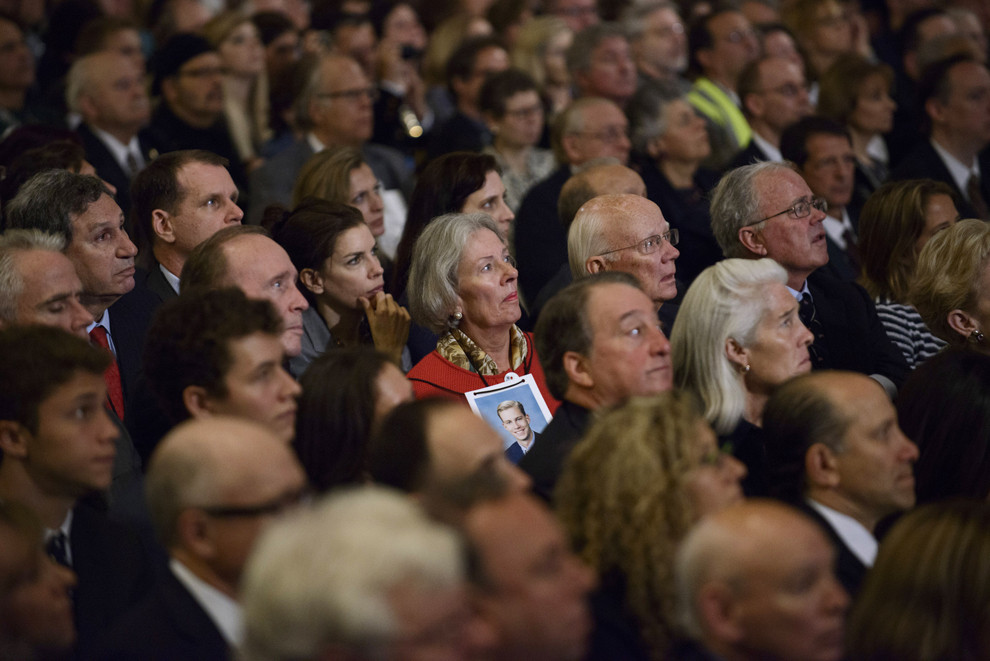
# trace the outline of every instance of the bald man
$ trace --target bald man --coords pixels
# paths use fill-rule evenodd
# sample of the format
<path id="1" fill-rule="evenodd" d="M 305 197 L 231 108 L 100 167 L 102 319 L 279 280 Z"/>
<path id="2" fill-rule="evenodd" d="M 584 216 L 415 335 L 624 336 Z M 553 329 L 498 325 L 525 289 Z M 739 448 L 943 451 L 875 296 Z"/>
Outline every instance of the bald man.
<path id="1" fill-rule="evenodd" d="M 722 659 L 726 661 L 839 661 L 843 651 L 844 617 L 850 600 L 833 573 L 835 552 L 819 528 L 800 512 L 771 501 L 751 500 L 726 509 L 701 521 L 682 543 L 676 558 L 677 591 L 682 620 L 693 642 L 673 654 L 674 659 Z"/>
<path id="2" fill-rule="evenodd" d="M 258 536 L 277 516 L 304 498 L 306 485 L 303 471 L 288 446 L 262 425 L 234 418 L 219 417 L 189 421 L 175 428 L 157 448 L 150 463 L 147 478 L 147 498 L 156 532 L 170 556 L 169 569 L 149 596 L 118 621 L 108 635 L 101 658 L 168 659 L 204 660 L 228 658 L 228 649 L 241 643 L 241 610 L 237 600 L 239 581 L 249 554 Z"/>

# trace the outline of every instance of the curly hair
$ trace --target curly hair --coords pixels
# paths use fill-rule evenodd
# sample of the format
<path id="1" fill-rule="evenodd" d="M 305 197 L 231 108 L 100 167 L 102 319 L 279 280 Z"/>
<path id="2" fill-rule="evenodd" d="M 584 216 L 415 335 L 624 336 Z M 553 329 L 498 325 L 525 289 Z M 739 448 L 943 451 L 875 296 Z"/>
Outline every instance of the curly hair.
<path id="1" fill-rule="evenodd" d="M 563 471 L 555 493 L 556 512 L 577 554 L 603 578 L 621 580 L 627 609 L 633 614 L 654 659 L 663 659 L 674 637 L 675 587 L 673 564 L 676 548 L 698 517 L 685 487 L 685 476 L 699 461 L 691 447 L 704 420 L 691 394 L 674 391 L 652 397 L 634 398 L 599 415 L 582 441 L 576 446 Z"/>

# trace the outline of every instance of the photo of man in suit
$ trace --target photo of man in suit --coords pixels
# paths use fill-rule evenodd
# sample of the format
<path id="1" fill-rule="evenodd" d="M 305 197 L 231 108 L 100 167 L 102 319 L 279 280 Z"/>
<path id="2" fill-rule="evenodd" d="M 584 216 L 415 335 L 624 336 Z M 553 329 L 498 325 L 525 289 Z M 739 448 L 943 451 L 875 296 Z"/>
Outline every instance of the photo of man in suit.
<path id="1" fill-rule="evenodd" d="M 534 444 L 538 436 L 531 427 L 530 418 L 521 402 L 510 400 L 505 400 L 498 405 L 496 412 L 504 427 L 516 440 L 505 451 L 506 457 L 516 464 Z"/>

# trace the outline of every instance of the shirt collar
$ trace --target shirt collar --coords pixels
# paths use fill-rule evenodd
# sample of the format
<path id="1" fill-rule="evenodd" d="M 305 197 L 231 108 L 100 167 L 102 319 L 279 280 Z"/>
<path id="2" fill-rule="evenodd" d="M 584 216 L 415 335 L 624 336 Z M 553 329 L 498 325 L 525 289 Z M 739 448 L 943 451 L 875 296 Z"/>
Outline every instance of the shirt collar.
<path id="1" fill-rule="evenodd" d="M 752 136 L 753 141 L 767 157 L 768 162 L 783 162 L 783 157 L 779 149 L 770 143 L 760 135 L 754 132 Z"/>
<path id="2" fill-rule="evenodd" d="M 90 126 L 91 130 L 104 144 L 111 153 L 113 157 L 124 170 L 128 172 L 127 158 L 128 154 L 132 154 L 137 161 L 139 168 L 144 165 L 139 140 L 135 134 L 126 145 L 120 142 L 116 137 L 105 131 L 94 126 Z"/>
<path id="3" fill-rule="evenodd" d="M 817 511 L 829 524 L 839 537 L 856 557 L 867 567 L 872 567 L 875 561 L 878 549 L 878 544 L 872 533 L 858 521 L 847 515 L 808 498 L 807 503 Z"/>
<path id="4" fill-rule="evenodd" d="M 979 160 L 974 158 L 972 165 L 967 165 L 962 163 L 946 150 L 936 141 L 932 139 L 931 144 L 949 171 L 953 181 L 968 201 L 968 182 L 971 175 L 980 175 Z"/>
<path id="5" fill-rule="evenodd" d="M 44 540 L 46 544 L 54 536 L 61 531 L 65 538 L 65 560 L 71 567 L 73 559 L 71 544 L 71 529 L 73 520 L 74 510 L 70 509 L 62 523 L 57 529 L 44 529 Z"/>
<path id="6" fill-rule="evenodd" d="M 243 619 L 242 608 L 236 601 L 198 577 L 177 559 L 172 558 L 169 563 L 169 567 L 176 578 L 189 592 L 214 623 L 229 646 L 234 647 L 239 646 L 243 638 Z"/>
<path id="7" fill-rule="evenodd" d="M 320 153 L 325 149 L 325 145 L 316 137 L 314 133 L 310 132 L 306 136 L 307 143 L 314 152 L 315 153 Z"/>
<path id="8" fill-rule="evenodd" d="M 180 290 L 180 278 L 170 272 L 167 268 L 160 264 L 158 266 L 164 277 L 177 295 Z"/>

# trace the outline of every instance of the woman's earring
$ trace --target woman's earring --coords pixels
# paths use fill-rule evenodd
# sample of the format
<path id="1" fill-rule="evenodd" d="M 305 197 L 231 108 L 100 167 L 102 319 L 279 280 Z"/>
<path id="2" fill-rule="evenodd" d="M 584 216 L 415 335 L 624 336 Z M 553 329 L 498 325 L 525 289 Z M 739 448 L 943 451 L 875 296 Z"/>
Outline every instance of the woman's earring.
<path id="1" fill-rule="evenodd" d="M 985 344 L 985 336 L 980 330 L 976 329 L 971 332 L 969 339 L 970 341 L 976 344 Z"/>
<path id="2" fill-rule="evenodd" d="M 462 312 L 458 311 L 453 314 L 453 319 L 457 322 L 459 322 L 463 317 Z"/>
<path id="3" fill-rule="evenodd" d="M 750 372 L 751 368 L 751 367 L 748 363 L 744 365 L 743 365 L 741 369 L 741 374 L 746 374 Z"/>

